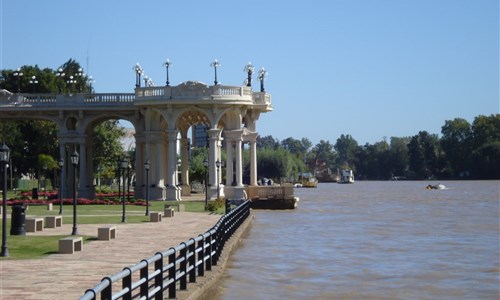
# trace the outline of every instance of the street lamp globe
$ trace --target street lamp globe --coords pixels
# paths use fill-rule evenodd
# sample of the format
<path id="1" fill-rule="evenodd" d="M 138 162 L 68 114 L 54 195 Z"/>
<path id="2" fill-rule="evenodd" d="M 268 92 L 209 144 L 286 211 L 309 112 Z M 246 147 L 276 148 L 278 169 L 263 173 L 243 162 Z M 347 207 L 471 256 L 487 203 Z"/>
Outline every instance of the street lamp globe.
<path id="1" fill-rule="evenodd" d="M 258 77 L 258 78 L 260 81 L 260 92 L 265 92 L 264 85 L 264 81 L 268 74 L 264 67 L 263 66 L 259 72 Z"/>
<path id="2" fill-rule="evenodd" d="M 9 161 L 10 153 L 10 149 L 4 142 L 2 146 L 0 149 L 0 162 L 5 163 L 7 163 Z"/>
<path id="3" fill-rule="evenodd" d="M 250 87 L 251 87 L 252 75 L 255 69 L 251 62 L 250 62 L 245 66 L 244 70 L 247 74 L 247 86 Z"/>
<path id="4" fill-rule="evenodd" d="M 212 67 L 214 67 L 215 74 L 215 78 L 214 85 L 218 85 L 219 83 L 217 79 L 217 68 L 221 66 L 221 64 L 216 58 L 211 64 Z"/>
<path id="5" fill-rule="evenodd" d="M 71 155 L 70 157 L 72 165 L 76 167 L 78 165 L 79 161 L 79 155 L 77 151 L 76 153 L 76 149 Z"/>
<path id="6" fill-rule="evenodd" d="M 167 57 L 167 59 L 163 65 L 166 69 L 166 86 L 169 86 L 170 82 L 169 81 L 169 68 L 172 64 L 170 60 Z"/>
<path id="7" fill-rule="evenodd" d="M 36 80 L 36 76 L 32 76 L 30 81 L 29 82 L 31 85 L 32 83 L 33 90 L 33 94 L 37 93 L 36 92 L 36 84 L 38 84 L 38 81 Z"/>
<path id="8" fill-rule="evenodd" d="M 136 63 L 136 64 L 133 69 L 135 71 L 136 77 L 136 88 L 139 88 L 140 86 L 141 75 L 145 72 L 144 71 L 142 67 L 141 67 L 139 63 Z"/>

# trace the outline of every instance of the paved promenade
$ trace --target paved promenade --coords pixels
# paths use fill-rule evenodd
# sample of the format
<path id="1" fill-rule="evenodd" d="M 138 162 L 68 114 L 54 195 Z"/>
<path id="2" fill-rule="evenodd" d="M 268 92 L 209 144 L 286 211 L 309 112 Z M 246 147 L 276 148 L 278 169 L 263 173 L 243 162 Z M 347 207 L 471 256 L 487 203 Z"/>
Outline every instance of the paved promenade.
<path id="1" fill-rule="evenodd" d="M 178 244 L 207 231 L 220 219 L 221 215 L 205 213 L 175 212 L 175 216 L 171 218 L 163 218 L 160 223 L 113 224 L 116 228 L 116 239 L 109 241 L 92 241 L 83 245 L 83 251 L 72 254 L 52 254 L 41 259 L 29 260 L 0 260 L 0 299 L 77 299 L 82 296 L 86 289 L 91 288 L 100 282 L 103 277 L 117 273 L 125 267 L 136 264 L 142 259 L 152 257 L 157 251 L 163 251 Z M 72 224 L 63 224 L 62 228 L 50 229 L 46 228 L 41 232 L 27 233 L 27 235 L 71 235 Z M 79 235 L 97 236 L 97 228 L 104 224 L 78 225 Z"/>

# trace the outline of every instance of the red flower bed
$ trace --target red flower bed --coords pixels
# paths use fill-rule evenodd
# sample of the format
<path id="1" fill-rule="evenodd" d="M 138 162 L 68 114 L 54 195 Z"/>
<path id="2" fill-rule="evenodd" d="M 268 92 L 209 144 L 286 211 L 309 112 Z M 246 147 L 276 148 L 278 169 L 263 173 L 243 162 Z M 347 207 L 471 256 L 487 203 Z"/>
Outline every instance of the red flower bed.
<path id="1" fill-rule="evenodd" d="M 97 194 L 95 199 L 81 198 L 77 198 L 77 205 L 122 205 L 122 195 L 118 199 L 118 193 L 112 193 L 106 194 L 101 193 Z M 42 204 L 40 205 L 51 203 L 55 205 L 59 205 L 60 203 L 57 192 L 43 192 L 38 194 L 39 196 L 43 196 L 47 195 L 48 200 L 42 199 L 10 199 L 7 201 L 7 205 Z M 130 201 L 126 201 L 125 204 L 130 205 L 146 206 L 145 201 L 140 200 L 130 199 Z M 73 198 L 62 198 L 63 205 L 73 205 Z M 31 198 L 32 194 L 31 192 L 23 192 L 18 195 L 25 198 Z M 134 192 L 126 193 L 126 200 L 134 196 Z"/>

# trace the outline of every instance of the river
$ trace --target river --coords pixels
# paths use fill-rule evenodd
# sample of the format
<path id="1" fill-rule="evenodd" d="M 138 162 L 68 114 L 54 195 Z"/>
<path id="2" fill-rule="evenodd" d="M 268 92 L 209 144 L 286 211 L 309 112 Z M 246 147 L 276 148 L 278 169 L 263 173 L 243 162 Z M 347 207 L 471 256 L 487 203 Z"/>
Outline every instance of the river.
<path id="1" fill-rule="evenodd" d="M 329 183 L 319 184 L 316 189 L 295 189 L 295 195 L 301 198 L 297 209 L 284 211 L 255 210 L 255 218 L 248 233 L 232 256 L 218 288 L 217 300 L 240 299 L 500 299 L 500 181 L 450 181 L 442 182 L 447 188 L 443 190 L 428 190 L 424 188 L 430 182 L 418 181 L 402 181 L 382 182 L 361 181 L 348 185 Z"/>

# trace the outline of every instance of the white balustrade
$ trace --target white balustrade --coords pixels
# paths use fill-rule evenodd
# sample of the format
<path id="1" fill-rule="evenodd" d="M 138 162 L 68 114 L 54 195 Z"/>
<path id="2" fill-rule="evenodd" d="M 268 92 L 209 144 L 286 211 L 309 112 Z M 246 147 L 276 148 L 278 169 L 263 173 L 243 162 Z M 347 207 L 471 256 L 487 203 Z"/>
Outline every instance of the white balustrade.
<path id="1" fill-rule="evenodd" d="M 153 87 L 136 88 L 134 93 L 118 93 L 72 94 L 12 94 L 4 97 L 0 97 L 0 105 L 13 106 L 27 106 L 31 107 L 36 106 L 72 105 L 76 104 L 91 105 L 107 105 L 111 104 L 130 105 L 137 101 L 146 100 L 172 101 L 181 100 L 206 101 L 210 99 L 214 101 L 251 101 L 257 104 L 262 104 L 271 105 L 271 95 L 261 92 L 252 92 L 251 87 L 241 86 L 207 86 L 202 84 L 198 84 L 193 87 L 180 85 L 172 87 L 171 86 Z"/>

